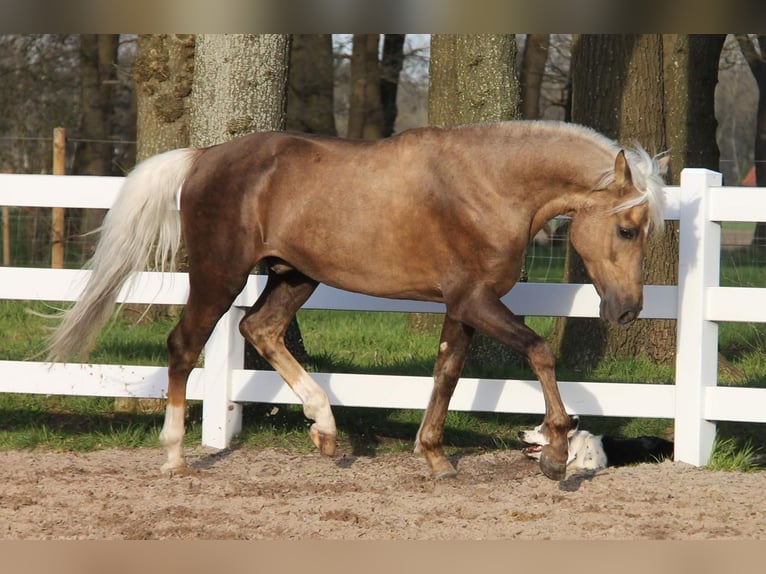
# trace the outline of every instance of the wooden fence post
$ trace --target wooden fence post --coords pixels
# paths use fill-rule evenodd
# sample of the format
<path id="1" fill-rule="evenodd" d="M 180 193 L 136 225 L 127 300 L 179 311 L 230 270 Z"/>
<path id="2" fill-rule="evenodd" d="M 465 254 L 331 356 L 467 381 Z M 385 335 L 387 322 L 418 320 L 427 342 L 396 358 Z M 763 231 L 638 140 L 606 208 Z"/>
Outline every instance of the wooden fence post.
<path id="1" fill-rule="evenodd" d="M 51 248 L 51 268 L 62 269 L 64 266 L 64 248 L 65 226 L 65 208 L 59 207 L 57 208 L 52 208 L 52 225 Z M 66 129 L 60 128 L 54 128 L 53 137 L 53 175 L 65 175 L 66 145 Z"/>

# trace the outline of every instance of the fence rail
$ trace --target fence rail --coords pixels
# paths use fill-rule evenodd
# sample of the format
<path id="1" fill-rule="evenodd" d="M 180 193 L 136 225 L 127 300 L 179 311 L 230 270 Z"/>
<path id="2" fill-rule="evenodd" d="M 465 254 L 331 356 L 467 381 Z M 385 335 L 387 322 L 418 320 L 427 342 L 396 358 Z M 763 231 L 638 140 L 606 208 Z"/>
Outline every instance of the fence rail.
<path id="1" fill-rule="evenodd" d="M 568 412 L 587 415 L 666 418 L 675 420 L 676 459 L 696 465 L 706 465 L 712 450 L 716 421 L 766 422 L 766 389 L 717 387 L 718 321 L 766 322 L 766 289 L 719 287 L 721 221 L 766 221 L 766 190 L 721 187 L 721 175 L 707 170 L 689 169 L 683 171 L 680 187 L 666 187 L 665 219 L 680 221 L 678 286 L 645 286 L 643 317 L 678 319 L 676 378 L 675 385 L 579 382 L 560 382 L 561 394 Z M 188 398 L 203 401 L 202 444 L 223 449 L 240 429 L 242 402 L 297 403 L 297 398 L 274 372 L 243 370 L 244 344 L 237 327 L 240 317 L 265 286 L 265 277 L 253 276 L 230 310 L 219 322 L 205 349 L 205 367 L 193 370 L 187 389 Z M 49 364 L 32 361 L 0 361 L 0 392 L 150 398 L 165 397 L 167 385 L 166 369 L 159 367 L 82 364 Z M 123 178 L 0 174 L 0 206 L 108 208 L 115 198 Z M 426 406 L 433 381 L 428 377 L 317 373 L 313 377 L 326 390 L 333 405 L 422 409 Z M 544 413 L 542 393 L 538 381 L 481 379 L 462 379 L 449 406 L 454 410 L 525 413 Z M 520 283 L 502 301 L 520 315 L 599 317 L 599 299 L 592 285 Z M 87 278 L 88 270 L 0 268 L 0 299 L 63 301 L 75 301 Z M 443 312 L 441 304 L 380 299 L 320 286 L 304 307 L 308 308 L 368 311 Z M 142 272 L 120 293 L 119 301 L 133 303 L 184 304 L 188 291 L 186 274 Z"/>

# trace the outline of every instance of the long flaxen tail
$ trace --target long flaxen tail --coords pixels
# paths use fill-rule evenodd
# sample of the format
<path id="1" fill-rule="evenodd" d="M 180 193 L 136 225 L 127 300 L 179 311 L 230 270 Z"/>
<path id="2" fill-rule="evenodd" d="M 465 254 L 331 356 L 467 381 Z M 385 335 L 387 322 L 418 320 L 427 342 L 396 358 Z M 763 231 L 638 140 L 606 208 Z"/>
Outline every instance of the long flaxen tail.
<path id="1" fill-rule="evenodd" d="M 181 238 L 180 217 L 176 207 L 176 196 L 194 160 L 196 149 L 178 149 L 151 157 L 141 163 L 128 175 L 114 204 L 107 214 L 99 231 L 100 235 L 94 256 L 85 267 L 92 270 L 80 297 L 71 308 L 63 312 L 61 322 L 48 341 L 48 361 L 64 361 L 74 358 L 85 358 L 92 348 L 98 333 L 112 314 L 118 294 L 133 273 L 142 270 L 153 263 L 155 268 L 162 270 L 172 269 Z"/>

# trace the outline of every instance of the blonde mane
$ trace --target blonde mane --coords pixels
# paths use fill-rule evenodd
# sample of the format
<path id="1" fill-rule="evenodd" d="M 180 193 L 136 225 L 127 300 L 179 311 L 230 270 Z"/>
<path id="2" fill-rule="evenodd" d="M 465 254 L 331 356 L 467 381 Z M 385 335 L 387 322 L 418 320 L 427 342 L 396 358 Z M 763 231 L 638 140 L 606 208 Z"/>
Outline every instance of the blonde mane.
<path id="1" fill-rule="evenodd" d="M 664 197 L 663 188 L 665 184 L 662 177 L 663 169 L 659 160 L 665 154 L 659 154 L 653 157 L 639 144 L 635 143 L 633 148 L 624 148 L 614 141 L 589 127 L 580 125 L 561 122 L 529 122 L 540 124 L 548 124 L 560 130 L 582 135 L 601 146 L 614 156 L 623 149 L 631 172 L 634 187 L 639 191 L 640 195 L 631 199 L 616 207 L 615 212 L 622 211 L 646 203 L 649 209 L 650 221 L 655 231 L 661 231 L 664 227 Z M 603 189 L 615 181 L 615 174 L 612 165 L 600 178 L 594 189 Z"/>

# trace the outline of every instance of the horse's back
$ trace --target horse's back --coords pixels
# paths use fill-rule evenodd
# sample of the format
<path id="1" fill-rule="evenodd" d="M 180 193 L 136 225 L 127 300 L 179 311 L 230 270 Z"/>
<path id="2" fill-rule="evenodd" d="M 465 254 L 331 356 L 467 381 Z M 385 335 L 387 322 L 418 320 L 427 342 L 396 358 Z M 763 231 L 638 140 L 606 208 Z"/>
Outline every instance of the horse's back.
<path id="1" fill-rule="evenodd" d="M 186 229 L 208 230 L 208 242 L 220 245 L 219 252 L 237 251 L 245 266 L 266 258 L 280 259 L 318 281 L 350 290 L 391 297 L 440 299 L 445 283 L 454 282 L 454 275 L 483 277 L 510 289 L 529 235 L 532 198 L 525 178 L 538 177 L 527 165 L 510 168 L 509 155 L 513 149 L 527 149 L 530 126 L 487 125 L 453 129 L 427 128 L 411 130 L 385 140 L 364 141 L 282 132 L 255 133 L 205 150 L 197 160 L 183 190 L 181 206 Z M 517 177 L 508 179 L 508 169 L 518 169 Z M 522 141 L 511 144 L 518 133 Z"/>

